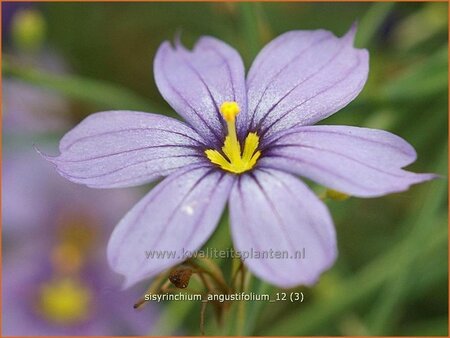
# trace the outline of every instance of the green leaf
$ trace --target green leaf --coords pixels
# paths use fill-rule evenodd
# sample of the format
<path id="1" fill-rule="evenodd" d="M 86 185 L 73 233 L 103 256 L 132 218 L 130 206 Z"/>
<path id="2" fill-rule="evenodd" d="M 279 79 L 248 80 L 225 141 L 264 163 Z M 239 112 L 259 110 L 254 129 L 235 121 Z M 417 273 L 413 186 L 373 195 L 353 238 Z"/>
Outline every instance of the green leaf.
<path id="1" fill-rule="evenodd" d="M 446 92 L 448 87 L 448 50 L 446 45 L 440 49 L 422 63 L 412 67 L 406 73 L 386 84 L 383 88 L 381 93 L 385 100 L 411 101 L 413 98 L 415 101 L 441 93 Z"/>
<path id="2" fill-rule="evenodd" d="M 255 58 L 262 46 L 262 39 L 260 29 L 261 12 L 260 4 L 256 3 L 250 3 L 242 2 L 238 4 L 240 16 L 240 23 L 244 41 L 246 46 L 245 53 L 245 59 L 248 63 Z"/>
<path id="3" fill-rule="evenodd" d="M 120 86 L 105 82 L 91 79 L 75 75 L 65 75 L 54 74 L 26 66 L 18 65 L 10 62 L 5 58 L 3 61 L 2 70 L 4 75 L 16 77 L 21 80 L 37 86 L 55 91 L 71 99 L 77 99 L 92 104 L 100 109 L 120 109 L 135 110 L 157 112 L 161 111 L 160 108 L 155 106 L 131 91 Z"/>

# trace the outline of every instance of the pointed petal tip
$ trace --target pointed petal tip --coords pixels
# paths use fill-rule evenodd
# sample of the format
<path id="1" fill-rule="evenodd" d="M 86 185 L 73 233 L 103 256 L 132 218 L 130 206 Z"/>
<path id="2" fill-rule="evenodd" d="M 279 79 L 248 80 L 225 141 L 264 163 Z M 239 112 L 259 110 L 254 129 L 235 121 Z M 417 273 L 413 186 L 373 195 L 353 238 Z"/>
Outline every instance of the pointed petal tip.
<path id="1" fill-rule="evenodd" d="M 33 147 L 36 152 L 41 156 L 45 158 L 49 156 L 45 154 L 38 148 L 38 147 L 36 143 L 33 143 Z"/>
<path id="2" fill-rule="evenodd" d="M 165 55 L 166 52 L 172 50 L 173 48 L 171 41 L 167 40 L 164 40 L 157 49 L 155 57 L 153 64 L 154 71 L 155 73 L 160 69 L 160 65 L 156 63 L 156 58 L 157 60 L 158 55 Z"/>
<path id="3" fill-rule="evenodd" d="M 112 254 L 112 249 L 110 245 L 108 243 L 107 252 L 107 258 L 108 264 L 111 270 L 122 278 L 121 286 L 120 287 L 121 291 L 128 289 L 143 279 L 136 278 L 136 276 L 130 274 L 123 271 L 119 271 L 116 266 L 115 262 L 116 258 Z"/>
<path id="4" fill-rule="evenodd" d="M 447 177 L 443 175 L 431 173 L 425 173 L 421 174 L 418 174 L 421 176 L 421 180 L 417 183 L 428 181 L 430 181 L 436 179 L 447 179 Z"/>
<path id="5" fill-rule="evenodd" d="M 246 260 L 245 264 L 252 273 L 264 280 L 276 286 L 288 289 L 302 285 L 311 286 L 317 283 L 323 273 L 333 266 L 337 256 L 336 236 L 330 215 L 326 207 L 307 186 L 295 177 L 282 172 L 264 168 L 255 172 L 253 181 L 244 177 L 235 187 L 230 198 L 231 233 L 236 250 L 243 252 L 269 246 L 273 249 L 292 253 L 299 248 L 306 248 L 307 258 L 295 262 L 291 256 L 274 262 L 254 257 Z M 246 205 L 245 214 L 241 205 Z M 264 191 L 270 191 L 269 197 Z"/>
<path id="6" fill-rule="evenodd" d="M 300 286 L 313 287 L 318 282 L 320 278 L 320 274 L 316 275 L 302 278 L 302 280 L 297 279 L 295 280 L 289 280 L 281 279 L 277 281 L 275 279 L 269 282 L 278 287 L 284 289 L 289 289 L 296 288 Z"/>
<path id="7" fill-rule="evenodd" d="M 36 152 L 44 159 L 54 165 L 56 165 L 56 158 L 59 156 L 53 156 L 46 154 L 38 148 L 38 146 L 34 143 L 33 142 L 33 147 Z"/>
<path id="8" fill-rule="evenodd" d="M 284 289 L 288 289 L 295 288 L 301 286 L 312 287 L 316 285 L 320 280 L 322 275 L 332 267 L 335 261 L 335 259 L 333 259 L 330 264 L 328 264 L 314 274 L 306 277 L 304 276 L 301 281 L 299 279 L 288 281 L 284 280 L 276 281 L 272 281 L 273 284 L 279 287 Z"/>
<path id="9" fill-rule="evenodd" d="M 123 275 L 124 279 L 121 286 L 121 291 L 126 291 L 124 290 L 128 289 L 136 284 L 137 284 L 138 280 L 136 280 L 129 278 Z"/>
<path id="10" fill-rule="evenodd" d="M 182 28 L 178 28 L 175 33 L 174 36 L 173 45 L 177 51 L 179 49 L 184 50 L 186 49 L 182 43 L 181 39 L 183 31 L 182 32 Z"/>
<path id="11" fill-rule="evenodd" d="M 350 27 L 350 28 L 347 32 L 343 37 L 343 39 L 351 41 L 352 45 L 354 42 L 358 27 L 358 21 L 354 21 Z"/>
<path id="12" fill-rule="evenodd" d="M 130 210 L 114 229 L 107 246 L 107 260 L 111 269 L 125 278 L 121 288 L 126 289 L 144 280 L 151 279 L 167 269 L 171 268 L 184 260 L 181 248 L 185 248 L 188 252 L 193 252 L 201 248 L 215 229 L 227 201 L 233 181 L 230 177 L 222 175 L 203 166 L 190 166 L 167 178 L 150 192 Z M 171 257 L 164 257 L 144 258 L 144 252 L 149 249 L 166 254 Z M 152 230 L 149 240 L 141 240 L 149 236 L 146 229 L 149 214 L 152 218 Z M 165 232 L 167 228 L 172 229 L 174 235 Z M 183 206 L 194 208 L 188 212 Z M 167 251 L 175 250 L 174 257 Z M 191 216 L 186 218 L 186 213 Z"/>
<path id="13" fill-rule="evenodd" d="M 406 171 L 404 171 L 406 175 L 410 177 L 410 181 L 408 185 L 402 190 L 407 190 L 413 185 L 422 183 L 437 179 L 446 179 L 446 177 L 442 175 L 438 174 L 430 173 L 418 173 Z"/>
<path id="14" fill-rule="evenodd" d="M 332 253 L 329 257 L 328 261 L 319 269 L 315 272 L 317 273 L 310 276 L 303 281 L 299 283 L 297 282 L 290 286 L 291 288 L 294 287 L 301 285 L 308 287 L 312 287 L 318 283 L 319 283 L 320 279 L 324 273 L 325 273 L 334 266 L 338 256 L 338 251 L 336 247 L 334 247 Z"/>

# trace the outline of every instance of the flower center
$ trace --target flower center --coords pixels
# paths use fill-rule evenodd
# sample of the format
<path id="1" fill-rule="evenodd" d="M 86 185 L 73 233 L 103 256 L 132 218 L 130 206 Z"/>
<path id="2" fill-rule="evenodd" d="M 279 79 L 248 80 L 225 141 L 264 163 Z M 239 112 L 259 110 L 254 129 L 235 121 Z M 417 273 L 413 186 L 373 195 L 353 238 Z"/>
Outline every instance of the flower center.
<path id="1" fill-rule="evenodd" d="M 74 324 L 86 319 L 88 316 L 91 305 L 92 295 L 90 290 L 84 285 L 72 279 L 66 278 L 59 278 L 43 284 L 40 289 L 37 309 L 44 317 L 53 322 L 58 324 L 65 325 Z"/>
<path id="2" fill-rule="evenodd" d="M 87 283 L 83 282 L 83 269 L 86 264 L 86 259 L 91 252 L 95 239 L 95 235 L 93 219 L 91 219 L 84 214 L 78 214 L 76 215 L 71 212 L 63 212 L 57 220 L 59 226 L 58 231 L 57 242 L 52 250 L 50 258 L 54 273 L 51 278 L 39 284 L 37 289 L 35 307 L 34 309 L 37 314 L 47 321 L 57 325 L 79 325 L 86 321 L 92 313 L 92 307 L 95 306 L 93 290 Z"/>
<path id="3" fill-rule="evenodd" d="M 249 133 L 245 139 L 243 152 L 241 152 L 241 145 L 237 138 L 235 122 L 236 118 L 240 111 L 240 108 L 237 102 L 224 102 L 219 109 L 222 115 L 227 124 L 228 134 L 225 139 L 222 149 L 224 156 L 218 151 L 213 149 L 209 149 L 205 151 L 207 158 L 213 163 L 225 170 L 236 174 L 240 174 L 253 168 L 261 154 L 261 152 L 257 150 L 259 143 L 259 136 L 255 133 Z"/>

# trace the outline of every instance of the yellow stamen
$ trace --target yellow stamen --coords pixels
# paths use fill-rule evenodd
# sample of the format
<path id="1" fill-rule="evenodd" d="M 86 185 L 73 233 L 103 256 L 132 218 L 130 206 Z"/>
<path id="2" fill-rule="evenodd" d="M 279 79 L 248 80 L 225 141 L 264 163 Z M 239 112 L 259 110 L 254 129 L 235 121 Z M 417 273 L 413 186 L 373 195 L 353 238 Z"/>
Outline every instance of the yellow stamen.
<path id="1" fill-rule="evenodd" d="M 350 198 L 350 196 L 341 192 L 335 190 L 329 189 L 326 192 L 326 197 L 337 201 L 342 201 L 346 200 Z"/>
<path id="2" fill-rule="evenodd" d="M 257 149 L 259 145 L 259 136 L 255 133 L 249 133 L 245 139 L 243 152 L 241 152 L 241 144 L 237 138 L 235 122 L 236 118 L 240 111 L 240 108 L 237 102 L 225 102 L 220 106 L 220 111 L 227 124 L 228 134 L 225 139 L 222 149 L 224 156 L 218 151 L 213 149 L 209 149 L 205 151 L 207 158 L 213 163 L 225 170 L 233 173 L 240 174 L 253 168 L 261 154 Z"/>

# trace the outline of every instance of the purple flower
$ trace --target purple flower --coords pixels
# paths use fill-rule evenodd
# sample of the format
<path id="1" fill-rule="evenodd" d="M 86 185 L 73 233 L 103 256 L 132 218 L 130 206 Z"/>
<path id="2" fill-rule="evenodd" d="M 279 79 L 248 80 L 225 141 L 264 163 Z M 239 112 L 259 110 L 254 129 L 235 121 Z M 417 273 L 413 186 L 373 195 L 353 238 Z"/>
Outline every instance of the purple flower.
<path id="1" fill-rule="evenodd" d="M 159 315 L 151 303 L 141 311 L 133 310 L 133 301 L 140 299 L 145 288 L 137 287 L 120 293 L 120 278 L 111 272 L 106 263 L 105 251 L 101 249 L 105 244 L 109 231 L 108 224 L 118 220 L 120 216 L 140 195 L 133 189 L 112 192 L 100 191 L 92 192 L 87 188 L 71 184 L 52 173 L 34 152 L 20 150 L 16 147 L 13 153 L 8 151 L 3 156 L 2 210 L 3 214 L 3 258 L 2 309 L 3 321 L 2 334 L 6 336 L 99 335 L 141 335 L 147 333 Z"/>
<path id="2" fill-rule="evenodd" d="M 303 176 L 340 192 L 361 197 L 373 197 L 406 190 L 410 185 L 432 179 L 435 175 L 410 173 L 401 169 L 416 159 L 416 152 L 406 141 L 385 131 L 345 126 L 313 126 L 352 101 L 362 89 L 368 74 L 368 51 L 353 48 L 353 39 L 356 31 L 354 27 L 342 39 L 325 30 L 287 32 L 269 43 L 259 54 L 245 77 L 243 64 L 238 53 L 225 43 L 211 37 L 202 37 L 191 52 L 177 42 L 173 48 L 169 42 L 163 42 L 156 55 L 154 65 L 155 80 L 161 93 L 167 101 L 184 119 L 186 123 L 163 116 L 131 111 L 116 111 L 93 114 L 64 136 L 60 143 L 60 156 L 47 158 L 54 164 L 61 175 L 74 182 L 97 188 L 127 187 L 150 182 L 164 176 L 168 176 L 129 211 L 114 230 L 108 246 L 108 260 L 113 269 L 126 277 L 126 286 L 156 275 L 184 260 L 182 250 L 194 251 L 200 248 L 213 232 L 228 200 L 231 217 L 231 233 L 236 249 L 243 252 L 281 251 L 293 256 L 305 247 L 305 259 L 261 259 L 255 255 L 245 260 L 249 269 L 259 277 L 281 287 L 290 287 L 301 284 L 310 285 L 316 282 L 320 274 L 332 265 L 337 255 L 335 229 L 326 207 L 305 184 L 294 175 Z M 144 252 L 149 251 L 177 251 L 178 256 L 147 259 Z"/>

